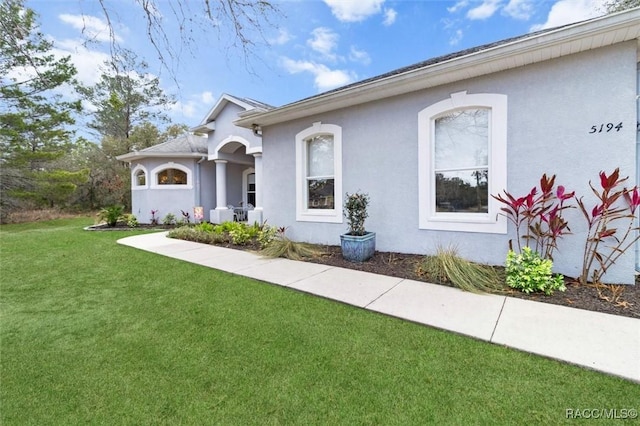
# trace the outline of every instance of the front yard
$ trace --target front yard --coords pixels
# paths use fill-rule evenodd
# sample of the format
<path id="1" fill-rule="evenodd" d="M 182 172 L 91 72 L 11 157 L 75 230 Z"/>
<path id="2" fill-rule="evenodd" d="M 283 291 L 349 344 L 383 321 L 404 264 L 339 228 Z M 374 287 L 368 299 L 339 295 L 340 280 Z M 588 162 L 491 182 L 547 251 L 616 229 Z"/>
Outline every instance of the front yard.
<path id="1" fill-rule="evenodd" d="M 85 232 L 81 228 L 92 223 L 91 217 L 0 227 L 1 273 L 0 366 L 0 423 L 5 425 L 46 424 L 556 424 L 573 421 L 565 417 L 568 409 L 640 409 L 637 384 L 565 364 L 407 322 L 237 276 L 117 245 L 121 232 Z"/>

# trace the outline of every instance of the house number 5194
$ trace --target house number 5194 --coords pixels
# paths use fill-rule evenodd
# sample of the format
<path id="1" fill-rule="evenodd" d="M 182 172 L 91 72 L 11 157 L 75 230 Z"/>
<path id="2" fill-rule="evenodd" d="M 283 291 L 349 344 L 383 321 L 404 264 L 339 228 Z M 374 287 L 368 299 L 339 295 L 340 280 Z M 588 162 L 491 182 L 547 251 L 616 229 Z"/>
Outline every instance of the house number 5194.
<path id="1" fill-rule="evenodd" d="M 622 122 L 621 122 L 616 125 L 613 123 L 603 123 L 599 125 L 595 125 L 591 126 L 589 133 L 592 134 L 606 132 L 610 132 L 615 129 L 616 132 L 618 132 L 622 129 L 623 125 Z"/>

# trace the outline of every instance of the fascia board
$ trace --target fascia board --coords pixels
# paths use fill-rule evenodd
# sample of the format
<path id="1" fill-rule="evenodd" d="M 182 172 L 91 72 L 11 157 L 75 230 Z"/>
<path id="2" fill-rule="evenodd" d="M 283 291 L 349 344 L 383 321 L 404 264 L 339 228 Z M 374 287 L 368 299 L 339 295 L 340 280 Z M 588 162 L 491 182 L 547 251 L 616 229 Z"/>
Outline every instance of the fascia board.
<path id="1" fill-rule="evenodd" d="M 136 161 L 141 159 L 150 158 L 193 158 L 195 159 L 205 157 L 208 155 L 205 153 L 153 153 L 131 152 L 133 153 L 124 154 L 116 157 L 117 160 L 122 161 L 129 162 Z"/>

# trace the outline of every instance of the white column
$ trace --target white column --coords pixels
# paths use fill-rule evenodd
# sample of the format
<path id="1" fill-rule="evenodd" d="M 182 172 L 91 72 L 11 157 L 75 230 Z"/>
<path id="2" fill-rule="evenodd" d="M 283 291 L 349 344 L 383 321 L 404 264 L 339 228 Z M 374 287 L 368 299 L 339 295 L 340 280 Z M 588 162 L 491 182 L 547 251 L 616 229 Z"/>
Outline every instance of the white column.
<path id="1" fill-rule="evenodd" d="M 210 221 L 214 223 L 222 223 L 226 221 L 233 221 L 234 217 L 234 212 L 227 207 L 226 180 L 226 168 L 227 160 L 214 160 L 216 167 L 216 209 L 210 211 Z"/>
<path id="2" fill-rule="evenodd" d="M 248 222 L 251 224 L 256 222 L 262 225 L 263 219 L 263 210 L 262 187 L 263 174 L 262 157 L 262 153 L 253 153 L 254 159 L 255 181 L 255 208 L 248 212 Z"/>
<path id="3" fill-rule="evenodd" d="M 226 168 L 227 160 L 214 160 L 216 169 L 216 210 L 227 210 L 226 180 Z"/>

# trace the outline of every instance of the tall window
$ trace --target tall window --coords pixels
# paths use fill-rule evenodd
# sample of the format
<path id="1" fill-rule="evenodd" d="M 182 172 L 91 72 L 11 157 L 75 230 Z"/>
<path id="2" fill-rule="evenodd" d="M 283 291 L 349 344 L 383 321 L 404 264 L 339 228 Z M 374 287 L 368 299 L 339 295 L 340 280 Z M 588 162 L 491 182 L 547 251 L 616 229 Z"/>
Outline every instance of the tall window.
<path id="1" fill-rule="evenodd" d="M 307 209 L 334 209 L 335 205 L 334 151 L 334 146 L 333 135 L 318 135 L 305 140 L 307 151 L 307 174 L 306 179 L 307 197 Z"/>
<path id="2" fill-rule="evenodd" d="M 342 157 L 341 145 L 342 139 L 341 127 L 318 122 L 296 135 L 296 218 L 300 221 L 310 221 L 342 223 L 342 181 L 341 177 Z"/>
<path id="3" fill-rule="evenodd" d="M 135 174 L 135 185 L 138 186 L 145 186 L 146 184 L 146 175 L 144 171 L 142 170 L 138 170 Z"/>
<path id="4" fill-rule="evenodd" d="M 488 138 L 490 110 L 485 108 L 473 108 L 460 110 L 448 113 L 435 119 L 434 126 L 435 133 L 433 178 L 435 182 L 435 212 L 451 212 L 488 213 L 488 178 L 489 168 L 488 153 L 489 149 Z"/>
<path id="5" fill-rule="evenodd" d="M 419 124 L 419 227 L 423 229 L 497 233 L 507 233 L 506 219 L 499 213 L 499 207 L 490 195 L 506 189 L 506 175 L 507 96 L 498 94 L 477 94 L 469 95 L 465 92 L 460 92 L 421 111 L 418 116 Z"/>
<path id="6" fill-rule="evenodd" d="M 132 189 L 136 190 L 141 189 L 145 189 L 148 187 L 147 176 L 147 171 L 145 167 L 141 164 L 137 164 L 132 170 L 131 175 L 132 175 L 131 184 Z"/>

